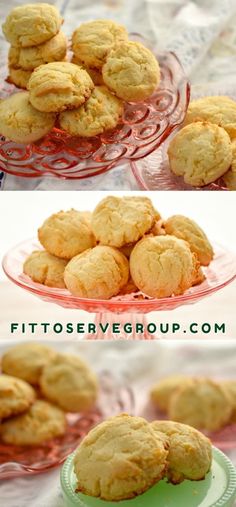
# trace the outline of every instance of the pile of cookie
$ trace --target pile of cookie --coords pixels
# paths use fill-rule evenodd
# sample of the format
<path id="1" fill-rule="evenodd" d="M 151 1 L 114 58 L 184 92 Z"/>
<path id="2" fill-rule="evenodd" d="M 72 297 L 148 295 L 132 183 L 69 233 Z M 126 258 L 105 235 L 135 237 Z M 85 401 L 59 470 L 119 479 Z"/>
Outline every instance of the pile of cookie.
<path id="1" fill-rule="evenodd" d="M 50 439 L 64 435 L 67 428 L 66 412 L 84 412 L 90 409 L 95 405 L 98 393 L 98 382 L 96 376 L 84 360 L 77 356 L 58 352 L 52 348 L 42 344 L 31 342 L 17 345 L 8 350 L 1 358 L 0 393 L 0 440 L 6 444 L 25 446 L 37 446 Z"/>
<path id="2" fill-rule="evenodd" d="M 23 271 L 34 281 L 51 287 L 66 288 L 74 295 L 83 298 L 106 300 L 121 294 L 128 294 L 139 291 L 149 297 L 160 298 L 182 294 L 191 287 L 202 282 L 205 277 L 201 266 L 208 266 L 214 255 L 213 249 L 206 235 L 194 221 L 182 215 L 175 215 L 164 221 L 149 198 L 141 196 L 128 196 L 122 197 L 108 196 L 101 200 L 92 213 L 73 210 L 59 212 L 47 218 L 38 231 L 38 238 L 44 250 L 33 251 L 24 262 Z"/>
<path id="3" fill-rule="evenodd" d="M 214 182 L 220 178 L 223 180 L 223 184 L 231 190 L 236 190 L 236 102 L 229 97 L 221 96 L 211 96 L 192 101 L 189 106 L 183 127 L 171 141 L 168 150 L 170 168 L 173 173 L 184 178 L 184 182 L 197 188 Z"/>
<path id="4" fill-rule="evenodd" d="M 149 424 L 144 418 L 122 414 L 104 421 L 89 432 L 77 449 L 74 459 L 74 470 L 77 480 L 76 491 L 108 501 L 118 501 L 132 498 L 143 493 L 163 479 L 166 479 L 173 484 L 179 484 L 185 480 L 198 481 L 204 479 L 211 468 L 212 458 L 212 448 L 211 443 L 205 436 L 195 429 L 189 426 L 168 421 L 156 421 Z"/>
<path id="5" fill-rule="evenodd" d="M 27 88 L 28 92 L 15 94 L 0 102 L 0 116 L 1 134 L 15 142 L 30 143 L 38 140 L 49 132 L 57 120 L 59 126 L 72 136 L 91 137 L 116 127 L 123 113 L 124 101 L 138 102 L 150 98 L 160 82 L 160 71 L 158 62 L 152 52 L 139 42 L 129 41 L 126 28 L 110 20 L 97 20 L 82 24 L 72 35 L 73 62 L 66 61 L 67 40 L 60 29 L 63 20 L 55 7 L 50 4 L 38 4 L 28 4 L 16 7 L 11 11 L 3 25 L 3 33 L 11 45 L 9 53 L 9 80 L 17 86 Z"/>
<path id="6" fill-rule="evenodd" d="M 236 423 L 236 380 L 216 381 L 206 377 L 171 376 L 160 380 L 152 389 L 150 394 L 152 402 L 159 409 L 171 420 L 190 425 L 198 429 L 212 431 L 217 431 L 232 423 Z"/>

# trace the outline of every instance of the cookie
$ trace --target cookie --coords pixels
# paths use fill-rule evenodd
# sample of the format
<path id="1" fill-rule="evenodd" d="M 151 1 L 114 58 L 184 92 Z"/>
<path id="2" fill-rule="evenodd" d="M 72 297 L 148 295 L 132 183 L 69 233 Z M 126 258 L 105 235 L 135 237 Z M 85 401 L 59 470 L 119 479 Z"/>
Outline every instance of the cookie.
<path id="1" fill-rule="evenodd" d="M 196 269 L 196 271 L 195 276 L 193 280 L 193 286 L 199 285 L 205 281 L 206 279 L 206 277 L 201 267 L 201 266 Z"/>
<path id="2" fill-rule="evenodd" d="M 94 87 L 94 85 L 88 73 L 77 65 L 65 61 L 63 62 L 53 62 L 43 65 L 41 65 L 34 70 L 28 82 L 28 88 L 30 95 L 30 102 L 37 110 L 45 112 L 60 112 L 66 109 L 71 109 L 79 107 L 82 104 L 89 98 Z"/>
<path id="3" fill-rule="evenodd" d="M 114 296 L 116 296 L 127 283 L 129 278 L 129 264 L 127 258 L 118 250 L 112 247 L 99 245 L 92 249 L 87 250 L 73 258 L 67 265 L 65 270 L 64 279 L 67 289 L 74 295 L 83 298 L 107 300 Z"/>
<path id="4" fill-rule="evenodd" d="M 41 44 L 50 39 L 57 34 L 63 21 L 57 8 L 51 4 L 43 3 L 25 4 L 20 6 L 14 7 L 8 15 L 5 22 L 2 26 L 2 28 L 5 38 L 13 45 L 18 45 L 24 47 L 34 46 L 40 44 Z"/>
<path id="5" fill-rule="evenodd" d="M 185 183 L 193 186 L 200 187 L 210 184 L 222 176 L 229 169 L 232 159 L 232 148 L 230 138 L 227 132 L 222 128 L 215 124 L 196 122 L 186 126 L 176 134 L 169 144 L 168 154 L 171 171 L 178 176 L 183 176 Z"/>
<path id="6" fill-rule="evenodd" d="M 67 261 L 50 254 L 48 252 L 39 250 L 33 252 L 28 256 L 23 265 L 23 272 L 27 275 L 34 281 L 38 283 L 43 284 L 49 287 L 65 288 L 64 277 L 64 271 L 67 264 Z"/>
<path id="7" fill-rule="evenodd" d="M 35 142 L 43 137 L 53 128 L 55 121 L 55 115 L 47 113 L 43 113 L 38 111 L 33 108 L 29 101 L 29 92 L 20 92 L 12 95 L 0 102 L 0 116 L 1 134 L 12 141 L 26 144 Z"/>
<path id="8" fill-rule="evenodd" d="M 129 277 L 129 279 L 126 285 L 123 286 L 119 293 L 119 295 L 125 295 L 134 293 L 138 292 L 138 288 L 137 287 L 134 283 L 131 277 Z"/>
<path id="9" fill-rule="evenodd" d="M 9 50 L 8 57 L 9 66 L 18 69 L 23 69 L 27 71 L 31 71 L 40 65 L 55 61 L 61 61 L 65 58 L 67 49 L 67 40 L 65 34 L 60 30 L 56 35 L 49 40 L 42 44 L 35 46 L 23 48 L 20 46 L 11 46 Z"/>
<path id="10" fill-rule="evenodd" d="M 110 93 L 108 89 L 104 86 L 96 86 L 85 104 L 74 110 L 62 112 L 59 117 L 59 121 L 61 128 L 73 136 L 90 137 L 95 136 L 111 129 L 114 129 L 118 123 L 123 111 L 123 105 L 122 101 Z"/>
<path id="11" fill-rule="evenodd" d="M 96 86 L 103 85 L 104 85 L 101 69 L 95 69 L 97 68 L 87 66 L 80 61 L 74 54 L 71 61 L 71 62 L 83 68 L 90 76 L 93 82 Z"/>
<path id="12" fill-rule="evenodd" d="M 124 41 L 128 40 L 128 35 L 126 29 L 122 25 L 118 24 L 111 20 L 105 20 L 101 19 L 81 24 L 80 27 L 75 30 L 72 37 L 72 47 L 75 57 L 87 66 L 96 68 L 100 70 L 106 61 L 107 56 L 112 49 Z"/>
<path id="13" fill-rule="evenodd" d="M 65 259 L 70 259 L 80 253 L 96 245 L 96 241 L 90 225 L 86 217 L 78 211 L 72 209 L 68 211 L 61 211 L 49 217 L 38 230 L 38 237 L 40 242 L 47 252 L 58 257 Z"/>
<path id="14" fill-rule="evenodd" d="M 136 242 L 132 243 L 131 243 L 124 245 L 118 249 L 129 259 L 132 251 L 136 243 Z"/>
<path id="15" fill-rule="evenodd" d="M 67 354 L 57 354 L 57 356 L 49 363 L 44 368 L 40 380 L 40 388 L 45 397 L 57 405 L 62 409 L 68 412 L 82 412 L 92 408 L 96 401 L 98 392 L 98 382 L 95 374 L 91 371 L 89 367 L 83 360 L 78 357 Z"/>
<path id="16" fill-rule="evenodd" d="M 144 492 L 164 477 L 167 462 L 168 448 L 168 439 L 164 435 L 154 431 L 144 418 L 122 414 L 104 421 L 89 432 L 77 449 L 74 460 L 74 469 L 77 479 L 77 490 L 87 495 L 100 498 L 109 501 L 118 501 L 132 498 Z"/>
<path id="17" fill-rule="evenodd" d="M 156 384 L 152 388 L 150 392 L 150 396 L 151 400 L 161 411 L 166 412 L 168 411 L 170 400 L 174 392 L 180 387 L 188 382 L 189 378 L 183 375 L 171 375 L 173 376 L 166 377 L 162 379 Z"/>
<path id="18" fill-rule="evenodd" d="M 234 138 L 236 135 L 236 101 L 233 100 L 226 96 L 210 96 L 191 101 L 189 105 L 184 123 L 184 125 L 194 122 L 199 121 L 204 121 L 216 124 L 226 130 L 231 138 Z"/>
<path id="19" fill-rule="evenodd" d="M 114 246 L 119 248 L 129 243 L 137 242 L 142 236 L 150 230 L 159 214 L 154 208 L 150 199 L 146 197 L 130 196 L 121 197 L 109 196 L 103 199 L 96 207 L 92 216 L 92 228 L 97 239 L 101 244 Z"/>
<path id="20" fill-rule="evenodd" d="M 229 170 L 223 175 L 223 179 L 224 183 L 229 190 L 236 190 L 236 139 L 232 144 L 232 152 L 233 154 L 231 166 Z"/>
<path id="21" fill-rule="evenodd" d="M 19 378 L 31 384 L 36 385 L 39 383 L 39 379 L 41 375 L 43 367 L 47 365 L 56 355 L 56 353 L 52 348 L 42 344 L 31 342 L 26 343 L 21 343 L 16 345 L 3 354 L 1 365 L 3 373 Z"/>
<path id="22" fill-rule="evenodd" d="M 231 416 L 231 422 L 236 423 L 236 381 L 234 380 L 230 380 L 220 383 L 227 392 L 230 397 L 231 402 L 233 409 Z"/>
<path id="23" fill-rule="evenodd" d="M 185 480 L 197 481 L 205 479 L 206 475 L 210 471 L 212 460 L 212 446 L 210 440 L 200 432 L 190 426 L 170 421 L 154 421 L 151 425 L 153 429 L 159 433 L 162 432 L 168 437 L 169 441 L 168 466 L 166 475 L 169 481 L 174 484 L 179 484 Z"/>
<path id="24" fill-rule="evenodd" d="M 64 412 L 57 407 L 43 400 L 36 400 L 34 404 L 30 407 L 28 411 L 3 423 L 0 427 L 0 433 L 2 441 L 6 444 L 25 446 L 36 446 L 56 437 L 64 435 L 66 428 L 66 418 Z"/>
<path id="25" fill-rule="evenodd" d="M 157 87 L 160 81 L 160 70 L 158 62 L 152 52 L 147 48 L 138 42 L 133 42 L 129 41 L 121 44 L 110 52 L 108 56 L 105 64 L 102 69 L 103 80 L 107 87 L 111 89 L 122 100 L 134 102 L 142 101 L 150 97 Z"/>
<path id="26" fill-rule="evenodd" d="M 171 297 L 169 296 L 183 294 L 187 289 L 191 287 L 194 279 L 197 267 L 191 251 L 187 243 L 173 236 L 149 236 L 139 241 L 131 252 L 130 261 L 130 270 L 132 278 L 136 286 L 145 294 L 151 297 L 158 298 Z"/>
<path id="27" fill-rule="evenodd" d="M 28 83 L 32 73 L 32 71 L 21 69 L 23 68 L 15 68 L 9 65 L 8 70 L 8 74 L 7 81 L 10 83 L 15 85 L 16 87 L 21 88 L 26 90 L 28 85 Z"/>
<path id="28" fill-rule="evenodd" d="M 199 379 L 192 379 L 192 381 L 187 384 L 182 386 L 174 392 L 170 400 L 168 414 L 169 419 L 186 424 L 188 424 L 198 429 L 205 429 L 211 431 L 216 431 L 222 428 L 229 423 L 232 412 L 232 406 L 230 398 L 227 391 L 218 383 L 206 378 L 201 378 Z"/>
<path id="29" fill-rule="evenodd" d="M 188 242 L 190 247 L 191 251 L 195 253 L 201 265 L 208 266 L 213 258 L 214 252 L 212 246 L 203 230 L 199 227 L 197 223 L 189 218 L 182 215 L 174 215 L 164 222 L 163 226 L 165 230 L 168 235 L 173 235 Z"/>
<path id="30" fill-rule="evenodd" d="M 0 376 L 0 420 L 19 414 L 27 410 L 34 401 L 35 397 L 35 392 L 33 388 L 23 380 L 8 375 L 2 374 Z"/>

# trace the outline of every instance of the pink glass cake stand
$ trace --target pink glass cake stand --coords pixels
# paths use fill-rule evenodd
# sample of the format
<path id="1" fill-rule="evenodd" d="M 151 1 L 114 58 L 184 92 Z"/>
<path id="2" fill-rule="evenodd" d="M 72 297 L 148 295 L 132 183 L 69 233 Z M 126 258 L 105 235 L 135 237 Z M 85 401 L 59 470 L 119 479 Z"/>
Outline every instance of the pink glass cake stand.
<path id="1" fill-rule="evenodd" d="M 84 138 L 72 137 L 58 128 L 54 128 L 47 136 L 38 142 L 30 145 L 17 144 L 0 136 L 0 170 L 15 176 L 32 178 L 42 176 L 52 176 L 64 179 L 80 179 L 103 173 L 122 161 L 137 160 L 148 155 L 159 147 L 177 126 L 183 122 L 189 102 L 189 85 L 179 61 L 173 53 L 169 52 L 160 54 L 154 51 L 160 64 L 161 72 L 161 83 L 150 99 L 139 103 L 126 103 L 123 116 L 116 129 L 92 138 Z M 13 85 L 6 82 L 7 69 L 3 67 L 0 71 L 0 98 L 4 98 L 19 90 Z M 133 39 L 141 41 L 146 44 L 140 36 L 133 35 Z"/>
<path id="2" fill-rule="evenodd" d="M 180 306 L 192 304 L 214 293 L 227 285 L 236 278 L 236 255 L 220 246 L 214 244 L 214 249 L 215 253 L 214 258 L 210 265 L 203 269 L 206 277 L 204 282 L 199 285 L 192 287 L 182 295 L 158 299 L 150 298 L 139 292 L 126 295 L 119 295 L 109 300 L 101 300 L 81 298 L 72 295 L 65 289 L 50 288 L 34 282 L 26 275 L 22 271 L 23 264 L 28 255 L 34 250 L 42 249 L 39 242 L 35 239 L 25 241 L 14 247 L 4 256 L 3 263 L 3 268 L 6 275 L 16 284 L 22 288 L 34 294 L 44 301 L 54 303 L 66 308 L 74 309 L 78 309 L 97 314 L 95 321 L 97 332 L 86 337 L 94 339 L 152 339 L 155 337 L 146 331 L 146 323 L 145 314 L 154 311 L 164 311 L 176 309 Z M 119 322 L 123 329 L 122 324 L 129 323 L 132 325 L 132 333 L 124 332 L 118 334 L 112 331 L 112 323 Z M 106 335 L 102 332 L 100 326 L 107 323 L 111 324 Z M 135 332 L 137 320 L 138 313 L 138 323 L 143 325 L 144 331 L 139 333 Z M 119 320 L 117 316 L 119 313 Z"/>
<path id="3" fill-rule="evenodd" d="M 92 427 L 108 417 L 124 412 L 128 412 L 132 414 L 134 409 L 134 403 L 133 392 L 123 380 L 119 380 L 112 376 L 111 372 L 102 372 L 100 375 L 100 389 L 98 406 L 89 412 L 84 414 L 67 414 L 67 430 L 64 436 L 56 438 L 38 447 L 13 446 L 0 443 L 0 480 L 13 478 L 17 476 L 38 474 L 46 471 L 63 463 L 70 453 L 74 451 L 80 442 Z"/>

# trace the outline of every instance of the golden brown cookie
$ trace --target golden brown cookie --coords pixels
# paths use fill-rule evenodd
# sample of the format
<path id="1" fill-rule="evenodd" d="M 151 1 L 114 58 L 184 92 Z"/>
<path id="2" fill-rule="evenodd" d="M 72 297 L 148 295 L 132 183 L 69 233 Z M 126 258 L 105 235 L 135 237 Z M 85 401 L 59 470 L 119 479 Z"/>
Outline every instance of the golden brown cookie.
<path id="1" fill-rule="evenodd" d="M 57 34 L 63 21 L 57 8 L 51 4 L 45 3 L 29 3 L 31 4 L 26 4 L 15 7 L 11 10 L 2 26 L 2 29 L 7 41 L 14 45 L 18 45 L 24 47 L 34 46 L 40 44 L 41 44 L 50 39 Z"/>
<path id="2" fill-rule="evenodd" d="M 139 289 L 137 287 L 134 283 L 131 277 L 129 277 L 129 279 L 126 285 L 122 287 L 122 288 L 119 293 L 119 295 L 125 295 L 134 293 L 138 292 Z"/>
<path id="3" fill-rule="evenodd" d="M 234 380 L 229 380 L 221 383 L 225 390 L 226 390 L 230 397 L 233 409 L 231 417 L 231 422 L 236 423 L 236 381 Z"/>
<path id="4" fill-rule="evenodd" d="M 164 235 L 166 236 L 148 236 L 139 241 L 131 252 L 130 261 L 130 272 L 136 286 L 146 295 L 156 298 L 162 298 L 182 294 L 192 286 L 196 273 L 197 265 L 192 253 L 187 243 L 173 236 Z"/>
<path id="5" fill-rule="evenodd" d="M 53 62 L 43 65 L 41 65 L 34 70 L 28 82 L 28 89 L 30 93 L 30 101 L 33 106 L 40 111 L 47 112 L 60 112 L 69 109 L 77 108 L 89 98 L 94 87 L 94 84 L 88 73 L 77 65 L 65 61 L 61 62 Z"/>
<path id="6" fill-rule="evenodd" d="M 130 196 L 121 197 L 109 196 L 103 199 L 96 207 L 92 216 L 92 227 L 95 235 L 98 241 L 103 244 L 118 247 L 118 248 L 130 243 L 138 241 L 144 234 L 150 230 L 157 217 L 160 217 L 159 213 L 155 210 L 150 199 L 146 197 Z"/>
<path id="7" fill-rule="evenodd" d="M 213 258 L 214 252 L 212 247 L 206 235 L 196 222 L 187 217 L 180 215 L 174 215 L 164 222 L 163 226 L 165 230 L 168 235 L 173 235 L 188 242 L 190 247 L 191 251 L 195 253 L 201 265 L 208 266 Z"/>
<path id="8" fill-rule="evenodd" d="M 109 501 L 118 501 L 132 498 L 144 492 L 164 477 L 167 462 L 168 448 L 168 438 L 162 434 L 154 431 L 145 419 L 124 414 L 106 420 L 90 431 L 77 449 L 74 460 L 74 469 L 77 479 L 77 490 L 87 495 L 100 498 Z"/>
<path id="9" fill-rule="evenodd" d="M 73 295 L 84 298 L 95 299 L 102 299 L 106 300 L 118 294 L 123 287 L 127 284 L 129 276 L 129 264 L 127 258 L 118 250 L 112 247 L 99 245 L 94 248 L 87 250 L 73 258 L 67 265 L 64 276 L 64 280 L 67 288 Z"/>
<path id="10" fill-rule="evenodd" d="M 104 86 L 96 86 L 85 104 L 74 110 L 62 112 L 59 117 L 59 121 L 61 128 L 73 136 L 90 137 L 95 136 L 111 129 L 114 129 L 118 123 L 123 111 L 123 105 L 122 101 L 110 93 L 110 91 Z"/>
<path id="11" fill-rule="evenodd" d="M 96 69 L 95 67 L 91 67 L 87 66 L 80 61 L 74 54 L 71 61 L 71 62 L 83 68 L 90 76 L 93 82 L 96 86 L 103 85 L 104 85 L 101 69 Z"/>
<path id="12" fill-rule="evenodd" d="M 226 96 L 210 96 L 208 97 L 204 97 L 190 102 L 184 124 L 186 125 L 193 122 L 200 121 L 204 121 L 216 124 L 225 129 L 228 133 L 231 138 L 234 138 L 236 135 L 236 102 L 230 98 Z"/>
<path id="13" fill-rule="evenodd" d="M 186 424 L 188 424 L 198 429 L 204 429 L 212 431 L 216 431 L 222 428 L 229 423 L 232 413 L 232 406 L 230 397 L 227 391 L 222 385 L 207 378 L 200 378 L 198 379 L 192 379 L 192 381 L 187 384 L 182 386 L 174 392 L 170 400 L 168 414 L 169 419 Z"/>
<path id="14" fill-rule="evenodd" d="M 159 433 L 162 432 L 169 438 L 169 446 L 167 476 L 168 480 L 174 484 L 178 484 L 185 480 L 199 481 L 204 479 L 206 475 L 210 470 L 212 461 L 212 446 L 210 440 L 204 435 L 190 426 L 170 421 L 154 421 L 151 425 L 153 429 Z"/>
<path id="15" fill-rule="evenodd" d="M 128 40 L 128 35 L 125 28 L 111 20 L 101 19 L 81 24 L 80 27 L 75 30 L 72 37 L 72 48 L 76 58 L 89 67 L 93 67 L 99 69 L 101 69 L 105 62 L 108 54 L 116 46 L 124 41 Z"/>
<path id="16" fill-rule="evenodd" d="M 39 379 L 41 375 L 43 367 L 47 365 L 56 355 L 56 351 L 50 347 L 46 346 L 47 345 L 31 342 L 26 343 L 21 343 L 16 345 L 3 354 L 1 365 L 3 373 L 17 377 L 29 383 L 34 385 L 39 383 Z"/>
<path id="17" fill-rule="evenodd" d="M 111 89 L 118 97 L 126 101 L 136 102 L 144 100 L 150 97 L 157 87 L 160 81 L 160 71 L 158 62 L 152 52 L 140 43 L 130 41 L 121 44 L 110 52 L 108 56 L 105 64 L 102 69 L 103 80 L 107 87 Z"/>
<path id="18" fill-rule="evenodd" d="M 45 221 L 38 231 L 38 237 L 40 242 L 47 251 L 51 254 L 64 259 L 70 259 L 80 253 L 96 245 L 96 241 L 87 218 L 83 214 L 78 211 L 72 209 L 68 211 L 61 211 L 52 215 L 47 219 Z"/>
<path id="19" fill-rule="evenodd" d="M 13 141 L 26 144 L 35 142 L 43 137 L 53 128 L 55 121 L 55 115 L 48 113 L 43 113 L 38 111 L 33 108 L 29 101 L 29 92 L 20 92 L 12 95 L 0 102 L 0 116 L 1 134 Z"/>
<path id="20" fill-rule="evenodd" d="M 35 392 L 33 388 L 23 380 L 13 377 L 9 375 L 1 374 L 0 377 L 0 420 L 22 413 L 27 410 L 34 401 L 35 397 Z"/>
<path id="21" fill-rule="evenodd" d="M 50 439 L 64 435 L 66 428 L 66 418 L 64 412 L 57 407 L 43 400 L 36 400 L 28 411 L 3 423 L 0 427 L 0 435 L 3 442 L 7 444 L 26 446 L 36 446 L 41 444 Z"/>
<path id="22" fill-rule="evenodd" d="M 233 154 L 231 166 L 229 170 L 223 175 L 223 179 L 224 183 L 229 190 L 236 190 L 236 141 L 235 139 L 232 143 L 232 152 Z"/>
<path id="23" fill-rule="evenodd" d="M 91 408 L 96 402 L 98 391 L 98 382 L 96 376 L 86 363 L 78 357 L 67 354 L 57 354 L 57 356 L 49 363 L 44 368 L 40 380 L 40 385 L 42 392 L 46 398 L 57 405 L 62 409 L 69 412 L 82 412 Z"/>
<path id="24" fill-rule="evenodd" d="M 10 83 L 15 85 L 16 87 L 21 88 L 26 90 L 28 85 L 28 83 L 32 73 L 32 71 L 21 69 L 23 68 L 15 68 L 9 65 L 8 70 L 8 74 L 7 81 Z"/>
<path id="25" fill-rule="evenodd" d="M 166 412 L 168 411 L 170 400 L 174 392 L 180 387 L 185 384 L 189 382 L 189 377 L 182 375 L 171 375 L 173 376 L 166 377 L 158 381 L 152 388 L 150 392 L 150 396 L 151 400 L 161 411 Z M 190 380 L 191 382 L 191 377 Z"/>
<path id="26" fill-rule="evenodd" d="M 176 134 L 169 144 L 168 152 L 170 167 L 173 173 L 179 176 L 183 176 L 185 183 L 194 186 L 202 186 L 207 185 L 215 181 L 226 173 L 231 164 L 232 158 L 232 148 L 230 138 L 226 131 L 222 128 L 215 124 L 199 122 L 195 122 L 186 126 Z"/>
<path id="27" fill-rule="evenodd" d="M 20 46 L 11 46 L 9 50 L 8 56 L 8 60 L 10 67 L 17 69 L 23 69 L 27 71 L 31 71 L 40 65 L 55 61 L 63 61 L 66 55 L 67 47 L 67 40 L 65 34 L 60 30 L 56 35 L 49 40 L 42 44 L 36 46 L 28 47 L 24 48 Z"/>
<path id="28" fill-rule="evenodd" d="M 38 283 L 43 284 L 50 287 L 65 288 L 64 277 L 64 271 L 67 264 L 66 260 L 56 257 L 43 250 L 39 250 L 33 252 L 28 256 L 23 265 L 23 272 L 27 275 L 34 281 Z"/>

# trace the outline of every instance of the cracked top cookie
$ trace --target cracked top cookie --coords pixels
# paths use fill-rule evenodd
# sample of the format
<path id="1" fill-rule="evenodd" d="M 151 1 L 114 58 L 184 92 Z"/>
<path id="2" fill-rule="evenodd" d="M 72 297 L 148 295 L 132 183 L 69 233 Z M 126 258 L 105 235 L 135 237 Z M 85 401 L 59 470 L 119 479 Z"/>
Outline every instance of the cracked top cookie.
<path id="1" fill-rule="evenodd" d="M 51 112 L 59 112 L 68 109 L 72 109 L 78 107 L 88 99 L 94 87 L 94 83 L 87 72 L 77 65 L 65 61 L 63 62 L 53 62 L 37 67 L 32 74 L 28 83 L 28 88 L 30 95 L 30 101 L 33 106 L 40 111 Z"/>
<path id="2" fill-rule="evenodd" d="M 122 25 L 118 24 L 111 20 L 102 19 L 81 24 L 81 26 L 74 31 L 72 38 L 72 48 L 76 58 L 89 67 L 93 67 L 97 69 L 101 69 L 105 62 L 108 54 L 118 44 L 129 39 L 126 29 Z"/>
<path id="3" fill-rule="evenodd" d="M 42 344 L 31 342 L 27 343 L 21 343 L 16 345 L 6 352 L 2 357 L 2 372 L 17 377 L 31 384 L 38 384 L 40 376 L 44 367 L 55 357 L 56 353 L 52 348 Z"/>
<path id="4" fill-rule="evenodd" d="M 7 41 L 14 45 L 18 45 L 24 47 L 34 46 L 45 42 L 57 34 L 63 21 L 57 8 L 51 4 L 43 3 L 34 3 L 32 4 L 25 4 L 20 6 L 14 7 L 7 17 L 5 22 L 2 26 L 2 29 Z"/>
<path id="5" fill-rule="evenodd" d="M 123 105 L 122 101 L 110 93 L 110 92 L 104 85 L 95 87 L 86 103 L 78 108 L 71 111 L 65 111 L 60 114 L 59 120 L 61 128 L 72 135 L 86 137 L 91 137 L 102 133 L 107 130 L 115 128 L 123 112 Z"/>
<path id="6" fill-rule="evenodd" d="M 67 40 L 65 34 L 60 30 L 56 35 L 49 40 L 42 44 L 35 46 L 25 48 L 18 46 L 11 46 L 9 50 L 8 57 L 8 61 L 9 65 L 15 68 L 20 68 L 26 70 L 31 71 L 40 65 L 55 61 L 61 61 L 65 58 L 67 49 Z"/>
<path id="7" fill-rule="evenodd" d="M 49 287 L 65 288 L 64 277 L 64 271 L 67 264 L 67 261 L 50 254 L 48 252 L 39 250 L 40 251 L 35 251 L 30 254 L 25 261 L 23 267 L 23 272 L 27 275 L 34 281 L 38 283 L 43 284 Z"/>
<path id="8" fill-rule="evenodd" d="M 185 183 L 194 186 L 203 186 L 215 181 L 223 175 L 229 169 L 232 159 L 232 148 L 230 138 L 227 132 L 222 128 L 215 124 L 203 122 L 196 122 L 188 125 L 178 132 L 171 141 L 168 150 L 169 161 L 172 172 L 178 176 L 183 176 Z"/>
<path id="9" fill-rule="evenodd" d="M 147 48 L 140 43 L 129 41 L 119 45 L 109 53 L 105 64 L 102 69 L 104 83 L 120 98 L 126 101 L 137 102 L 147 99 L 154 92 L 160 81 L 160 70 L 158 62 L 153 53 Z"/>
<path id="10" fill-rule="evenodd" d="M 168 438 L 162 434 L 154 431 L 144 418 L 122 414 L 104 421 L 89 432 L 77 449 L 74 460 L 74 468 L 77 479 L 77 491 L 109 501 L 118 501 L 135 497 L 136 495 L 141 494 L 163 478 L 166 469 L 168 450 Z"/>
<path id="11" fill-rule="evenodd" d="M 35 397 L 35 392 L 33 388 L 23 380 L 14 377 L 9 375 L 1 374 L 0 377 L 0 420 L 19 414 L 27 410 L 34 401 Z"/>
<path id="12" fill-rule="evenodd" d="M 236 102 L 228 97 L 226 96 L 210 96 L 191 101 L 188 108 L 186 117 L 184 123 L 186 125 L 193 122 L 200 121 L 204 121 L 216 124 L 224 128 L 232 139 L 236 136 Z"/>
<path id="13" fill-rule="evenodd" d="M 229 170 L 223 176 L 223 180 L 225 184 L 229 190 L 236 190 L 236 141 L 235 139 L 232 143 L 232 150 L 233 154 L 231 166 Z"/>

